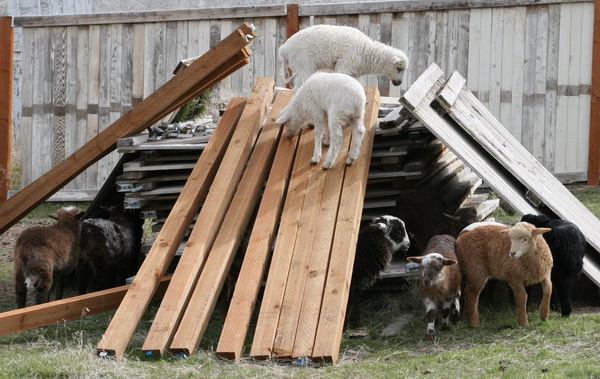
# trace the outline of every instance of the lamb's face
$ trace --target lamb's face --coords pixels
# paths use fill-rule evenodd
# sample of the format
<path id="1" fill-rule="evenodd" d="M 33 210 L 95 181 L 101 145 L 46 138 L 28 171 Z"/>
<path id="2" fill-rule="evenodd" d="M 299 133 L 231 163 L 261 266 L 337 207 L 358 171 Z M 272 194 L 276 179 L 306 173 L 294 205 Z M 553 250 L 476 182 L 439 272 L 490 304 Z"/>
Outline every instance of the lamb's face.
<path id="1" fill-rule="evenodd" d="M 519 222 L 511 228 L 501 231 L 502 234 L 508 234 L 511 241 L 511 246 L 509 254 L 511 258 L 516 259 L 534 251 L 537 248 L 535 238 L 536 236 L 551 230 L 548 228 L 537 228 L 533 225 L 526 222 Z"/>
<path id="2" fill-rule="evenodd" d="M 281 110 L 279 118 L 276 121 L 276 123 L 284 125 L 285 136 L 290 139 L 299 133 L 304 125 L 298 117 L 294 117 L 293 113 L 289 105 Z"/>
<path id="3" fill-rule="evenodd" d="M 391 81 L 394 86 L 398 86 L 402 83 L 404 75 L 408 68 L 408 57 L 402 52 L 398 52 L 392 59 L 389 63 L 386 68 L 386 75 Z"/>
<path id="4" fill-rule="evenodd" d="M 407 251 L 410 246 L 409 238 L 403 221 L 397 217 L 386 215 L 372 219 L 372 225 L 376 225 L 383 232 L 385 237 L 392 245 L 394 252 L 399 251 Z"/>
<path id="5" fill-rule="evenodd" d="M 414 257 L 407 257 L 408 261 L 420 264 L 420 273 L 423 285 L 427 288 L 441 284 L 444 280 L 443 267 L 445 266 L 457 264 L 458 262 L 452 259 L 444 258 L 441 254 L 435 253 L 431 253 L 424 256 Z"/>

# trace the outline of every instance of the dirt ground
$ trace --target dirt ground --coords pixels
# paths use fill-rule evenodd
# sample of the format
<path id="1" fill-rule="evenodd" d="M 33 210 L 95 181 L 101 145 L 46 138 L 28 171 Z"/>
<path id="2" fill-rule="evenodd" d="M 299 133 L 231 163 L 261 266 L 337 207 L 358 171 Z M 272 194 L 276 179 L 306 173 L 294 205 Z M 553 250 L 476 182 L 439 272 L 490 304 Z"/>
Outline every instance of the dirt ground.
<path id="1" fill-rule="evenodd" d="M 0 261 L 5 262 L 11 262 L 13 259 L 13 250 L 15 242 L 18 237 L 22 231 L 32 226 L 31 224 L 23 224 L 17 223 L 4 233 L 0 235 Z"/>

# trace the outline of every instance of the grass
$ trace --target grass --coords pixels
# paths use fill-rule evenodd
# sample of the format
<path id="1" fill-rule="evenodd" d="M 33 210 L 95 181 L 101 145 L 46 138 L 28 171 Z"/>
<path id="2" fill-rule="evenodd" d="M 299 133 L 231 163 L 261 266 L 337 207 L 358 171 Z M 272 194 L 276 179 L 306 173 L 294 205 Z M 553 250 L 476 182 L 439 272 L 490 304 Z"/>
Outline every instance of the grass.
<path id="1" fill-rule="evenodd" d="M 96 358 L 95 349 L 115 312 L 110 312 L 0 337 L 0 378 L 97 378 L 141 378 L 284 377 L 380 378 L 397 377 L 473 377 L 600 378 L 600 367 L 597 362 L 600 351 L 600 308 L 590 308 L 592 312 L 576 312 L 585 304 L 575 304 L 576 313 L 567 319 L 553 312 L 547 321 L 541 321 L 533 305 L 528 313 L 530 326 L 517 327 L 515 308 L 507 298 L 494 306 L 484 304 L 480 307 L 482 324 L 480 329 L 469 329 L 462 320 L 449 331 L 439 331 L 434 343 L 425 338 L 426 320 L 413 282 L 406 282 L 404 287 L 397 291 L 374 292 L 361 306 L 362 318 L 368 337 L 357 339 L 345 334 L 342 341 L 339 362 L 336 366 L 312 364 L 298 365 L 287 362 L 261 362 L 246 358 L 236 362 L 223 361 L 214 355 L 224 317 L 224 308 L 218 305 L 201 345 L 199 353 L 189 358 L 180 359 L 169 356 L 158 358 L 144 358 L 140 350 L 159 303 L 151 304 L 127 349 L 124 359 L 119 361 Z M 14 305 L 12 285 L 12 262 L 0 262 L 0 311 L 11 310 Z M 572 192 L 596 215 L 600 215 L 600 188 L 579 187 Z M 407 315 L 411 321 L 397 334 L 391 337 L 380 337 L 381 331 L 399 315 Z M 48 203 L 39 207 L 28 216 L 28 222 L 35 223 L 64 204 Z M 499 210 L 494 216 L 499 221 L 511 223 L 520 218 Z M 250 335 L 244 352 L 249 352 Z"/>

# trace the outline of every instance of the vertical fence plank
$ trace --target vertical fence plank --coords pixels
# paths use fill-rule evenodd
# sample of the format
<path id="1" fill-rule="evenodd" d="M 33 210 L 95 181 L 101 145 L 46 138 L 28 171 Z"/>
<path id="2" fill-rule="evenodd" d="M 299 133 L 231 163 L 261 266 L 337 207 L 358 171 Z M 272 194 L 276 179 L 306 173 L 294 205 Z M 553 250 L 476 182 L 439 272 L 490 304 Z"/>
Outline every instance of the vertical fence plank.
<path id="1" fill-rule="evenodd" d="M 590 124 L 588 163 L 588 185 L 598 186 L 600 181 L 600 0 L 594 0 L 593 44 L 592 60 L 591 97 Z"/>
<path id="2" fill-rule="evenodd" d="M 12 93 L 13 71 L 13 48 L 14 34 L 11 17 L 0 17 L 0 49 L 3 53 L 0 56 L 0 203 L 4 202 L 7 198 L 8 189 L 10 187 L 12 139 Z"/>

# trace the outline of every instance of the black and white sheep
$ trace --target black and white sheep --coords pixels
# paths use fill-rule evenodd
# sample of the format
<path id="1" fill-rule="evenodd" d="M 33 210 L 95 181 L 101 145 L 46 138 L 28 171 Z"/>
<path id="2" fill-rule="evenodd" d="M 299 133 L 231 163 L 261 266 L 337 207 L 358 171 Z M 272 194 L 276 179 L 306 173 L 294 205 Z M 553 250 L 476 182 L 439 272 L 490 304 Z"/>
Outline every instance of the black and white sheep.
<path id="1" fill-rule="evenodd" d="M 278 53 L 285 80 L 296 90 L 302 86 L 312 74 L 320 70 L 326 70 L 346 74 L 356 78 L 370 74 L 379 74 L 387 76 L 396 87 L 401 84 L 405 73 L 408 68 L 408 58 L 403 51 L 371 39 L 358 29 L 346 26 L 328 25 L 315 25 L 301 30 L 288 39 L 279 49 Z"/>
<path id="2" fill-rule="evenodd" d="M 462 277 L 455 251 L 455 238 L 449 235 L 439 235 L 433 237 L 429 242 L 422 256 L 412 257 L 407 257 L 408 261 L 420 264 L 419 294 L 425 306 L 427 321 L 427 333 L 432 339 L 435 334 L 435 324 L 438 303 L 442 304 L 442 330 L 448 330 L 450 318 L 454 323 L 458 322 L 460 314 L 460 289 Z"/>
<path id="3" fill-rule="evenodd" d="M 36 303 L 41 304 L 49 301 L 51 290 L 55 289 L 56 300 L 62 299 L 65 282 L 70 274 L 76 269 L 80 254 L 78 242 L 80 231 L 80 219 L 85 212 L 76 207 L 72 206 L 59 209 L 56 213 L 48 216 L 57 220 L 56 224 L 49 226 L 36 226 L 26 229 L 20 234 L 15 243 L 14 261 L 16 304 L 19 309 L 26 305 L 27 292 L 28 288 L 36 288 Z"/>
<path id="4" fill-rule="evenodd" d="M 512 227 L 500 226 L 482 226 L 466 232 L 459 236 L 456 243 L 456 251 L 464 278 L 463 293 L 465 317 L 470 327 L 480 327 L 478 308 L 479 296 L 487 280 L 491 278 L 507 281 L 513 292 L 517 310 L 517 318 L 519 325 L 524 326 L 528 325 L 526 308 L 527 296 L 525 286 L 541 283 L 543 295 L 539 310 L 541 319 L 546 320 L 549 314 L 550 298 L 552 290 L 550 275 L 553 263 L 552 255 L 548 246 L 542 235 L 551 230 L 547 228 L 537 228 L 533 225 L 525 222 L 519 222 Z"/>
<path id="5" fill-rule="evenodd" d="M 551 230 L 543 235 L 551 251 L 553 257 L 554 263 L 551 274 L 551 278 L 553 285 L 553 292 L 551 300 L 551 306 L 557 310 L 559 301 L 562 316 L 567 317 L 571 314 L 572 310 L 570 291 L 571 287 L 579 277 L 583 268 L 583 259 L 587 248 L 587 244 L 584 236 L 580 229 L 570 221 L 558 219 L 551 219 L 542 215 L 529 214 L 522 217 L 521 221 L 527 222 L 539 227 L 551 228 Z"/>
<path id="6" fill-rule="evenodd" d="M 95 218 L 86 219 L 82 222 L 81 229 L 80 244 L 82 255 L 81 270 L 82 274 L 79 279 L 79 293 L 86 293 L 88 283 L 91 278 L 91 290 L 95 291 L 125 284 L 125 278 L 134 273 L 137 268 L 141 245 L 142 223 L 139 216 L 139 211 L 124 210 L 122 205 L 104 207 L 109 213 L 109 219 Z"/>
<path id="7" fill-rule="evenodd" d="M 314 125 L 314 148 L 311 163 L 315 164 L 320 161 L 322 153 L 322 144 L 329 145 L 329 149 L 322 167 L 327 170 L 334 163 L 341 148 L 343 137 L 343 126 L 350 125 L 352 132 L 352 140 L 346 161 L 349 166 L 359 155 L 365 128 L 363 123 L 366 100 L 364 88 L 357 80 L 345 74 L 331 73 L 316 73 L 310 77 L 290 102 L 281 112 L 276 122 L 285 125 L 286 132 L 289 138 L 296 134 L 304 127 L 310 124 Z"/>
<path id="8" fill-rule="evenodd" d="M 352 328 L 361 327 L 359 307 L 364 291 L 373 286 L 378 279 L 380 272 L 387 268 L 391 262 L 393 254 L 398 251 L 406 251 L 409 247 L 409 240 L 402 220 L 392 216 L 386 215 L 375 218 L 366 226 L 359 231 L 355 259 L 354 263 L 347 309 L 346 326 Z"/>

